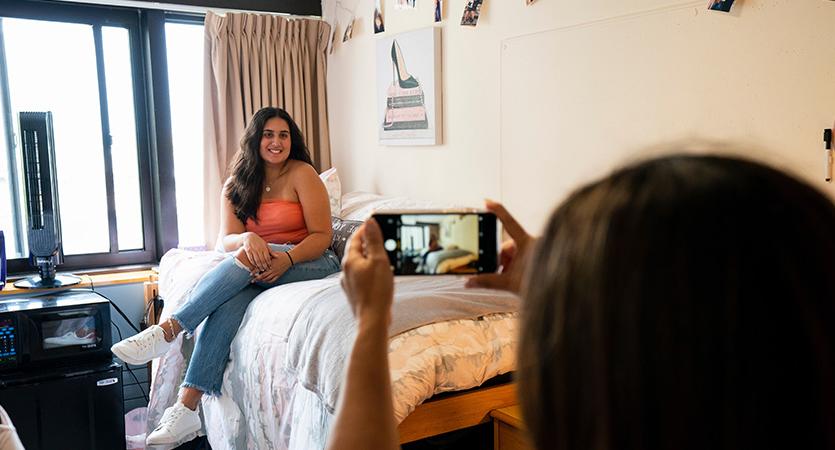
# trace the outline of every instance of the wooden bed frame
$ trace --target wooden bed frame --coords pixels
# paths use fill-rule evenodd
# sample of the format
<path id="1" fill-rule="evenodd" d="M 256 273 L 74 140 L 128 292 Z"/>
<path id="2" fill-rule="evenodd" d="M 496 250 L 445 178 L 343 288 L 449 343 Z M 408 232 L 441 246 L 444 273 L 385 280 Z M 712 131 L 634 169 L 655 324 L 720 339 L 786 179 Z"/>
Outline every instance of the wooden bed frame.
<path id="1" fill-rule="evenodd" d="M 401 444 L 477 425 L 491 420 L 489 414 L 491 410 L 505 407 L 518 403 L 516 395 L 516 385 L 512 382 L 456 393 L 452 393 L 437 399 L 430 399 L 416 408 L 398 427 Z"/>

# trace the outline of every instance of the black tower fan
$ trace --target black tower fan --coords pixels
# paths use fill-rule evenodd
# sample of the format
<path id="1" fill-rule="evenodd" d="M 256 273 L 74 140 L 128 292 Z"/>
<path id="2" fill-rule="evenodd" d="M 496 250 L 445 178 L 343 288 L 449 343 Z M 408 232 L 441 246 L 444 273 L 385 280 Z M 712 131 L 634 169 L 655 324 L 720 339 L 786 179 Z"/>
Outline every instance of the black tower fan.
<path id="1" fill-rule="evenodd" d="M 30 254 L 29 259 L 31 265 L 38 268 L 39 276 L 35 276 L 16 282 L 15 286 L 21 288 L 52 288 L 80 283 L 79 277 L 56 274 L 56 266 L 61 264 L 63 260 L 60 220 L 52 120 L 52 112 L 19 112 L 21 144 L 23 158 L 28 226 L 28 243 Z"/>

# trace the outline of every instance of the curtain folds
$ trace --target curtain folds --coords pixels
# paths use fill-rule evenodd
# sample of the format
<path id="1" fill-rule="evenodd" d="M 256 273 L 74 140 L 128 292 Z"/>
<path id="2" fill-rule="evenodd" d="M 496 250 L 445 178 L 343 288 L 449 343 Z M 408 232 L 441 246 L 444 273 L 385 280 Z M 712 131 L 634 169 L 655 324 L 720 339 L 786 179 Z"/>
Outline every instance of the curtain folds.
<path id="1" fill-rule="evenodd" d="M 214 248 L 220 225 L 220 197 L 222 186 L 229 174 L 229 167 L 249 119 L 259 109 L 266 106 L 276 106 L 285 109 L 299 125 L 316 168 L 320 172 L 331 167 L 326 95 L 326 50 L 331 27 L 325 21 L 246 13 L 228 13 L 222 16 L 207 12 L 204 24 L 204 204 L 205 234 L 208 248 Z"/>

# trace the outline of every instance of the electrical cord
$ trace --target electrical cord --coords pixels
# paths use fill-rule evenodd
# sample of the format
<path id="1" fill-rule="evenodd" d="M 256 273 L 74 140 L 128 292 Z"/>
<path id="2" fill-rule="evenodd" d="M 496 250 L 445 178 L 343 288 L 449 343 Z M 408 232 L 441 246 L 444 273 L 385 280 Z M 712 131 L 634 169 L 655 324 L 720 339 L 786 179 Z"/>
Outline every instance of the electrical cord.
<path id="1" fill-rule="evenodd" d="M 111 300 L 106 296 L 102 294 L 96 290 L 91 275 L 85 275 L 88 277 L 90 285 L 90 290 L 108 301 L 110 304 L 117 312 L 136 333 L 141 331 L 135 326 L 133 324 L 124 312 Z"/>
<path id="2" fill-rule="evenodd" d="M 125 321 L 137 334 L 141 331 L 135 327 L 127 316 L 110 298 L 100 292 L 95 290 L 94 282 L 90 275 L 86 275 L 90 285 L 90 291 L 98 295 L 108 301 L 108 302 L 119 314 Z M 136 383 L 140 390 L 147 404 L 149 398 L 135 374 L 126 361 L 123 370 L 127 370 Z M 120 341 L 124 339 L 120 327 L 111 319 L 111 325 L 116 328 Z"/>
<path id="3" fill-rule="evenodd" d="M 143 388 L 141 384 L 131 368 L 129 366 L 126 361 L 123 371 L 126 369 L 133 379 L 140 390 L 146 403 L 148 403 L 149 399 L 148 395 Z M 116 328 L 120 340 L 120 342 L 123 338 L 121 330 L 115 322 L 111 321 L 111 325 Z M 124 383 L 123 385 L 123 391 L 124 389 Z"/>

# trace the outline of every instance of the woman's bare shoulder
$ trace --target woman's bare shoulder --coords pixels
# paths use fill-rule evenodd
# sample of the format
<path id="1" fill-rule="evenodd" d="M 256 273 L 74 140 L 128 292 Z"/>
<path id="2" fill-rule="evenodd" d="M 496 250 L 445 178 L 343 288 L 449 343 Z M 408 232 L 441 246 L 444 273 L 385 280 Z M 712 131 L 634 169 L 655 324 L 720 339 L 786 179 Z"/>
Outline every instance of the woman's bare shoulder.
<path id="1" fill-rule="evenodd" d="M 311 165 L 306 163 L 302 161 L 292 160 L 288 160 L 288 172 L 293 178 L 302 179 L 306 179 L 312 176 L 319 177 L 316 171 Z"/>

